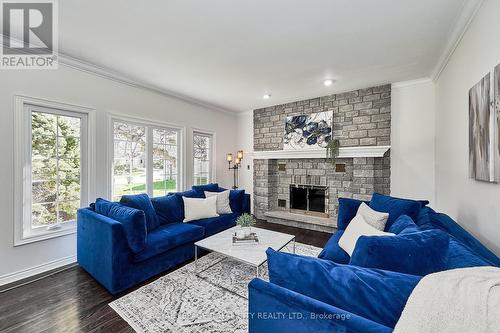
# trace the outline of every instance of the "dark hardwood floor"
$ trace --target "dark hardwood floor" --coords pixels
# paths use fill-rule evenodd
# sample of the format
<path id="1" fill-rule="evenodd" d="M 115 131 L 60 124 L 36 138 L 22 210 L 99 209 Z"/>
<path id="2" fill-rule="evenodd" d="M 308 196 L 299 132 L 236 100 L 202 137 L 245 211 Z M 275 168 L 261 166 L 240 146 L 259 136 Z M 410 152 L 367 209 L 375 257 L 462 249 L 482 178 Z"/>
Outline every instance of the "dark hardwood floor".
<path id="1" fill-rule="evenodd" d="M 130 289 L 115 297 L 110 294 L 79 266 L 75 266 L 27 284 L 0 293 L 0 332 L 133 332 L 132 328 L 107 305 L 112 301 L 135 289 Z M 331 234 L 300 229 L 259 221 L 258 227 L 296 235 L 297 242 L 323 247 Z M 170 272 L 170 270 L 147 281 L 135 288 L 143 286 Z"/>

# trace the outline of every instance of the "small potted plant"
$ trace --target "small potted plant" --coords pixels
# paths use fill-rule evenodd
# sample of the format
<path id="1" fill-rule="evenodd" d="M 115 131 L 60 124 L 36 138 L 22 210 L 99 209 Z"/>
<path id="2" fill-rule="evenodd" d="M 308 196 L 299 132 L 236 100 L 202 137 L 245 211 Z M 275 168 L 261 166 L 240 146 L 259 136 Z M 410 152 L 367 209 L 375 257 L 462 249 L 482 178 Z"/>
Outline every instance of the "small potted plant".
<path id="1" fill-rule="evenodd" d="M 251 227 L 255 225 L 256 224 L 256 220 L 253 215 L 246 213 L 243 214 L 237 218 L 236 223 L 241 228 L 236 231 L 236 236 L 238 239 L 242 239 L 250 236 L 251 232 Z"/>

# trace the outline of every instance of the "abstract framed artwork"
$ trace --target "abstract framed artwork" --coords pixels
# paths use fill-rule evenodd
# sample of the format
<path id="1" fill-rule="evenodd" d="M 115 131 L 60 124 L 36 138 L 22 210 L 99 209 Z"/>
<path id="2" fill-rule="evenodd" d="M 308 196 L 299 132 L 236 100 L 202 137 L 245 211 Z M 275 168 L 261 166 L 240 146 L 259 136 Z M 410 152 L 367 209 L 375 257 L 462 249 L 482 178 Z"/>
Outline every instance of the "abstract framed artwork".
<path id="1" fill-rule="evenodd" d="M 283 150 L 316 150 L 326 148 L 328 143 L 332 137 L 332 130 L 333 112 L 329 111 L 324 112 L 314 113 L 308 115 L 290 116 L 286 118 L 283 146 Z"/>
<path id="2" fill-rule="evenodd" d="M 489 73 L 470 89 L 469 94 L 469 172 L 470 178 L 481 181 L 492 182 L 500 182 L 500 64 L 493 71 L 493 73 Z"/>

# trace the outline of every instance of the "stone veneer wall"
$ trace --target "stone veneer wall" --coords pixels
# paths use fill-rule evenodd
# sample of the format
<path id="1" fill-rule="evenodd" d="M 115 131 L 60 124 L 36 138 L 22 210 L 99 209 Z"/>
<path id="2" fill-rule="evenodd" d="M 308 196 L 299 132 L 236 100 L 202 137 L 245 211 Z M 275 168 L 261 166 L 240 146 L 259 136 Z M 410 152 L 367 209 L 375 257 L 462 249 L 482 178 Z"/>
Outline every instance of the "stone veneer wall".
<path id="1" fill-rule="evenodd" d="M 301 115 L 327 111 L 333 112 L 333 136 L 339 139 L 341 147 L 352 146 L 363 146 L 390 145 L 391 107 L 391 85 L 384 85 L 375 87 L 290 103 L 254 110 L 254 151 L 263 151 L 282 150 L 285 120 L 289 116 Z M 325 159 L 293 159 L 287 160 L 271 159 L 267 160 L 259 159 L 254 160 L 254 213 L 259 218 L 264 218 L 264 212 L 277 209 L 278 198 L 286 200 L 289 209 L 289 200 L 288 185 L 294 182 L 311 183 L 311 179 L 320 184 L 329 186 L 329 212 L 331 217 L 336 220 L 338 197 L 346 197 L 362 199 L 369 199 L 373 191 L 390 194 L 390 156 L 387 152 L 383 158 L 349 158 L 337 159 L 336 163 L 345 165 L 345 172 L 335 172 L 335 167 Z M 278 164 L 285 164 L 285 171 L 278 171 Z"/>

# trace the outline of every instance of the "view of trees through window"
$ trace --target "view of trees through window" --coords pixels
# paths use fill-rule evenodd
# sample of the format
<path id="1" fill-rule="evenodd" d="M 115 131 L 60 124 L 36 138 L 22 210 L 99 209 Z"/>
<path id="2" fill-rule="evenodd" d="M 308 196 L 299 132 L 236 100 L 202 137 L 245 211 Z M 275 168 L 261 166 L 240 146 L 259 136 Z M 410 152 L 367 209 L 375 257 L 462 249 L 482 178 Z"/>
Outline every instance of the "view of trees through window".
<path id="1" fill-rule="evenodd" d="M 32 226 L 35 227 L 76 220 L 76 210 L 80 207 L 80 186 L 81 160 L 80 139 L 81 119 L 77 117 L 64 116 L 40 112 L 31 112 L 31 129 L 32 199 Z"/>
<path id="2" fill-rule="evenodd" d="M 114 154 L 113 177 L 113 200 L 119 200 L 122 195 L 129 194 L 146 193 L 149 187 L 152 187 L 152 196 L 160 196 L 177 190 L 178 176 L 177 164 L 178 160 L 178 131 L 164 128 L 156 128 L 116 121 L 114 123 Z M 147 151 L 150 151 L 152 155 L 152 168 L 148 168 L 147 163 L 148 160 Z M 148 170 L 151 170 L 153 183 L 146 186 L 148 182 Z M 152 135 L 152 142 L 148 142 L 147 135 L 148 129 Z"/>
<path id="3" fill-rule="evenodd" d="M 201 185 L 206 184 L 210 182 L 211 162 L 212 137 L 209 135 L 198 133 L 194 133 L 193 138 L 193 150 L 194 166 L 193 184 L 197 185 Z"/>

